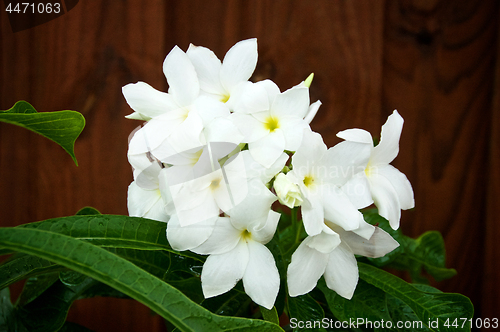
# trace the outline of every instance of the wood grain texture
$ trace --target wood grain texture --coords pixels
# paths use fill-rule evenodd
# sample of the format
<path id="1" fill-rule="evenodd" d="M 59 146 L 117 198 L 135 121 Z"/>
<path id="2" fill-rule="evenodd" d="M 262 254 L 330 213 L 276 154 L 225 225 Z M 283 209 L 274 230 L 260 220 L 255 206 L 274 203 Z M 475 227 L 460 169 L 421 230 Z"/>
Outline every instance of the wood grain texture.
<path id="1" fill-rule="evenodd" d="M 482 313 L 483 317 L 497 317 L 500 306 L 500 289 L 498 285 L 500 278 L 500 270 L 497 263 L 500 261 L 500 248 L 498 244 L 498 237 L 500 233 L 500 224 L 497 222 L 500 215 L 500 110 L 500 24 L 497 24 L 496 57 L 493 104 L 490 122 L 489 155 L 488 183 L 487 192 L 487 213 L 485 233 L 486 233 L 485 246 L 484 255 L 485 253 L 482 286 Z M 497 11 L 497 17 L 500 17 L 500 7 Z"/>
<path id="2" fill-rule="evenodd" d="M 166 54 L 177 44 L 185 51 L 191 43 L 208 47 L 221 58 L 232 45 L 242 39 L 258 37 L 259 61 L 253 80 L 272 79 L 285 91 L 314 72 L 315 76 L 311 89 L 311 101 L 320 100 L 324 103 L 311 127 L 322 134 L 328 147 L 340 141 L 335 135 L 340 130 L 357 127 L 368 130 L 376 137 L 392 109 L 397 109 L 405 119 L 400 151 L 394 165 L 407 175 L 414 187 L 416 202 L 415 211 L 404 211 L 401 224 L 406 234 L 416 236 L 427 230 L 440 230 L 444 235 L 448 252 L 448 266 L 457 268 L 459 276 L 437 286 L 446 291 L 463 293 L 472 299 L 479 317 L 498 317 L 500 295 L 497 285 L 500 275 L 496 266 L 500 253 L 495 247 L 500 230 L 497 223 L 499 189 L 499 80 L 498 65 L 499 5 L 496 0 L 392 0 L 388 1 L 342 0 L 291 1 L 285 0 L 225 1 L 186 0 L 156 0 L 83 1 L 62 17 L 29 30 L 12 33 L 5 13 L 0 14 L 0 109 L 10 108 L 17 100 L 26 99 L 40 111 L 71 109 L 83 112 L 88 124 L 76 144 L 76 153 L 80 166 L 76 167 L 60 147 L 34 134 L 0 122 L 0 226 L 9 226 L 59 216 L 71 215 L 84 206 L 94 206 L 104 213 L 126 214 L 126 192 L 133 175 L 126 159 L 127 136 L 140 122 L 123 119 L 131 111 L 120 92 L 123 85 L 143 81 L 164 92 L 168 88 L 161 67 Z M 130 300 L 93 299 L 76 302 L 68 318 L 97 331 L 162 331 L 161 320 L 150 316 L 146 308 Z"/>
<path id="3" fill-rule="evenodd" d="M 13 34 L 2 11 L 2 25 L 0 109 L 10 108 L 18 99 L 28 100 L 39 111 L 70 109 L 80 111 L 86 118 L 86 127 L 74 147 L 80 167 L 75 166 L 69 156 L 56 144 L 30 132 L 7 124 L 0 124 L 0 191 L 2 226 L 10 226 L 54 217 L 71 215 L 84 206 L 93 206 L 103 213 L 127 214 L 126 202 L 127 188 L 133 178 L 126 157 L 128 135 L 139 123 L 123 118 L 131 112 L 121 93 L 121 86 L 141 79 L 160 89 L 167 88 L 161 67 L 165 54 L 163 41 L 165 21 L 162 1 L 93 2 L 81 1 L 74 9 L 57 19 L 40 26 Z M 76 301 L 67 319 L 93 328 L 97 331 L 121 331 L 156 330 L 161 319 L 151 316 L 147 308 L 131 300 L 97 299 L 93 301 Z"/>
<path id="4" fill-rule="evenodd" d="M 495 58 L 495 50 L 498 6 L 496 1 L 395 1 L 387 2 L 384 41 L 383 110 L 388 113 L 397 108 L 406 120 L 401 146 L 401 152 L 395 163 L 396 167 L 404 169 L 415 189 L 416 210 L 404 216 L 403 228 L 408 234 L 416 235 L 431 229 L 441 231 L 445 239 L 448 256 L 448 265 L 457 269 L 458 276 L 439 285 L 447 292 L 459 290 L 469 296 L 480 314 L 481 283 L 484 251 L 486 199 L 487 195 L 490 128 Z"/>

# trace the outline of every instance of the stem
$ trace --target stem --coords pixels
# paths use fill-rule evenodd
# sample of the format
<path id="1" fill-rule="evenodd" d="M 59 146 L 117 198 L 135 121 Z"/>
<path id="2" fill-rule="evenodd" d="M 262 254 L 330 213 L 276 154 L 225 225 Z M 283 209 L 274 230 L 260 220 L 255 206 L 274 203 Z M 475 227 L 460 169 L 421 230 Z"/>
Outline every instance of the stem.
<path id="1" fill-rule="evenodd" d="M 296 227 L 296 234 L 295 243 L 299 243 L 300 241 L 300 236 L 302 231 L 302 227 L 303 227 L 302 223 L 299 219 L 298 221 L 298 207 L 296 207 L 291 210 L 291 222 L 294 227 Z"/>

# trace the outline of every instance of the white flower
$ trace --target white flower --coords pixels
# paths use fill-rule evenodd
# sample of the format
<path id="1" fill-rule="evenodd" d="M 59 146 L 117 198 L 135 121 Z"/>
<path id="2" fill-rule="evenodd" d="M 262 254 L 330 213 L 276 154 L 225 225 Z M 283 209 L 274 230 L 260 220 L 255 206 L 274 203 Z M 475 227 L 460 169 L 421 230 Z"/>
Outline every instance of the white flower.
<path id="1" fill-rule="evenodd" d="M 179 47 L 175 46 L 167 56 L 164 61 L 163 66 L 163 71 L 169 85 L 169 89 L 168 93 L 160 92 L 144 82 L 140 82 L 126 85 L 122 89 L 123 94 L 127 102 L 134 111 L 128 118 L 134 119 L 147 120 L 174 110 L 188 106 L 198 97 L 200 88 L 198 78 L 194 67 L 185 53 Z"/>
<path id="2" fill-rule="evenodd" d="M 242 279 L 245 291 L 256 303 L 269 309 L 273 307 L 279 288 L 279 274 L 272 254 L 264 245 L 272 239 L 275 232 L 280 215 L 269 208 L 276 198 L 261 182 L 260 191 L 254 194 L 248 195 L 246 199 L 228 212 L 229 217 L 218 217 L 214 220 L 209 221 L 201 226 L 195 225 L 184 227 L 179 227 L 174 218 L 169 222 L 167 233 L 170 242 L 174 248 L 182 250 L 188 249 L 199 254 L 206 254 L 210 255 L 204 264 L 201 277 L 203 291 L 205 299 L 225 293 L 234 287 L 238 281 Z"/>
<path id="3" fill-rule="evenodd" d="M 279 200 L 279 202 L 288 207 L 293 208 L 301 205 L 303 201 L 298 186 L 290 181 L 284 173 L 279 173 L 276 177 L 273 184 L 275 190 Z"/>
<path id="4" fill-rule="evenodd" d="M 339 227 L 325 221 L 328 225 L 323 225 L 323 229 L 320 234 L 308 237 L 302 242 L 294 253 L 287 272 L 288 289 L 290 296 L 299 296 L 307 293 L 315 287 L 320 277 L 324 276 L 327 286 L 344 298 L 351 299 L 358 281 L 358 269 L 355 254 L 374 258 L 383 256 L 399 246 L 398 242 L 382 229 L 375 227 L 373 234 L 368 240 L 350 231 L 345 231 Z"/>
<path id="5" fill-rule="evenodd" d="M 342 188 L 356 173 L 365 169 L 370 151 L 370 146 L 366 144 L 350 142 L 342 142 L 327 150 L 327 148 L 319 134 L 304 129 L 302 144 L 292 158 L 292 170 L 286 174 L 291 182 L 297 184 L 300 189 L 303 199 L 301 211 L 306 232 L 310 236 L 318 235 L 323 229 L 324 219 L 327 219 L 347 230 L 357 230 L 364 221 L 362 214 L 358 211 L 359 205 L 352 199 L 357 194 L 347 195 Z M 360 181 L 361 191 L 363 195 L 363 185 Z"/>
<path id="6" fill-rule="evenodd" d="M 186 53 L 189 58 L 196 69 L 200 84 L 200 87 L 203 93 L 225 103 L 232 109 L 230 105 L 234 104 L 234 93 L 237 87 L 240 83 L 248 81 L 256 67 L 257 59 L 257 39 L 254 38 L 237 42 L 226 54 L 222 63 L 210 49 L 198 46 L 190 45 Z"/>
<path id="7" fill-rule="evenodd" d="M 309 110 L 309 89 L 302 84 L 294 87 L 282 93 L 274 82 L 267 80 L 259 82 L 246 84 L 239 102 L 234 108 L 234 113 L 230 116 L 244 137 L 244 142 L 248 143 L 248 148 L 254 159 L 265 167 L 272 165 L 285 150 L 296 151 L 301 144 L 303 129 L 309 127 L 304 118 Z"/>
<path id="8" fill-rule="evenodd" d="M 337 136 L 351 142 L 359 142 L 371 145 L 371 155 L 365 171 L 360 175 L 368 180 L 369 186 L 373 200 L 379 211 L 380 215 L 389 220 L 391 227 L 396 230 L 399 226 L 401 213 L 401 209 L 409 209 L 414 207 L 414 196 L 412 187 L 406 176 L 390 164 L 397 155 L 399 151 L 399 141 L 404 120 L 396 110 L 388 118 L 386 122 L 382 127 L 381 138 L 379 144 L 373 148 L 373 141 L 369 132 L 359 129 L 351 129 L 339 132 Z"/>
<path id="9" fill-rule="evenodd" d="M 142 169 L 134 169 L 134 181 L 128 186 L 127 205 L 130 216 L 141 217 L 166 222 L 169 220 L 170 216 L 166 210 L 165 202 L 162 198 L 162 192 L 164 192 L 165 188 L 160 188 L 160 183 L 158 178 L 162 168 L 160 164 L 154 160 L 149 162 L 149 166 Z"/>

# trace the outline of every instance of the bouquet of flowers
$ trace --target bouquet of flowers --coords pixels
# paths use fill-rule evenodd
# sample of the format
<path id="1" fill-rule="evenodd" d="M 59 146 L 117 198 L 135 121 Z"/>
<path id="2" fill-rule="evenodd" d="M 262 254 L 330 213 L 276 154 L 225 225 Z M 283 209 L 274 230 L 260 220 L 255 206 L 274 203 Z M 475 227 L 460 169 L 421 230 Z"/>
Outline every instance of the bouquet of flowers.
<path id="1" fill-rule="evenodd" d="M 426 284 L 422 269 L 438 280 L 451 277 L 456 271 L 445 268 L 443 240 L 438 232 L 429 232 L 414 240 L 398 231 L 402 210 L 414 208 L 413 189 L 406 176 L 390 164 L 398 154 L 403 119 L 397 111 L 393 112 L 382 127 L 378 145 L 368 131 L 350 128 L 336 134 L 343 141 L 328 149 L 319 133 L 309 127 L 322 102 L 310 102 L 309 91 L 314 75 L 283 92 L 272 80 L 249 82 L 257 63 L 257 39 L 239 41 L 227 53 L 222 61 L 208 48 L 190 45 L 186 52 L 175 46 L 164 60 L 163 70 L 169 86 L 168 92 L 162 92 L 141 81 L 122 87 L 124 97 L 134 112 L 126 117 L 144 122 L 129 137 L 128 160 L 132 166 L 134 179 L 128 189 L 128 216 L 103 215 L 88 207 L 73 217 L 59 218 L 0 230 L 0 245 L 5 255 L 19 250 L 1 265 L 3 288 L 20 279 L 29 278 L 18 304 L 7 306 L 0 325 L 40 331 L 71 327 L 60 318 L 44 318 L 51 323 L 37 326 L 32 317 L 42 293 L 53 292 L 79 291 L 67 304 L 81 297 L 104 295 L 131 297 L 149 306 L 182 331 L 227 331 L 237 329 L 267 331 L 292 330 L 348 328 L 447 330 L 457 318 L 472 318 L 472 306 L 466 297 L 456 294 L 445 294 Z M 380 269 L 386 266 L 410 271 L 414 284 L 410 284 Z M 28 111 L 18 103 L 10 110 L 0 113 L 0 117 L 48 114 Z M 67 148 L 43 126 L 31 129 L 58 142 L 72 154 L 72 144 Z"/>

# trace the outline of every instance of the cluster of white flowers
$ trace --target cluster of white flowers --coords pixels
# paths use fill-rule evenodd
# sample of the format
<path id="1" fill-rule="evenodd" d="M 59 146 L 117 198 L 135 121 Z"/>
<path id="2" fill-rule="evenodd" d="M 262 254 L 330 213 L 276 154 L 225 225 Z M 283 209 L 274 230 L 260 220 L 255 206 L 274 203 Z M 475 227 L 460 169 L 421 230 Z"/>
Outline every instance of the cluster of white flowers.
<path id="1" fill-rule="evenodd" d="M 237 43 L 227 53 L 222 63 L 208 48 L 190 45 L 186 53 L 176 46 L 166 57 L 162 67 L 169 86 L 168 93 L 158 91 L 142 81 L 122 87 L 125 99 L 134 111 L 128 118 L 146 121 L 132 136 L 129 143 L 128 158 L 133 168 L 134 180 L 128 189 L 128 206 L 130 215 L 167 222 L 167 239 L 175 250 L 188 250 L 208 256 L 202 270 L 201 279 L 204 296 L 208 298 L 227 292 L 241 279 L 246 292 L 256 303 L 269 309 L 273 307 L 280 285 L 280 278 L 273 255 L 266 246 L 276 231 L 280 215 L 271 208 L 276 200 L 291 208 L 300 206 L 304 226 L 308 236 L 297 248 L 288 267 L 287 280 L 290 297 L 306 294 L 315 287 L 320 277 L 324 276 L 327 286 L 345 298 L 351 298 L 358 281 L 358 271 L 355 256 L 381 257 L 399 245 L 388 233 L 365 222 L 359 210 L 374 203 L 393 228 L 398 228 L 401 209 L 411 208 L 414 204 L 412 188 L 405 175 L 389 164 L 397 156 L 403 120 L 395 110 L 382 128 L 380 143 L 374 147 L 371 135 L 362 129 L 352 129 L 337 133 L 344 141 L 328 149 L 319 134 L 312 131 L 309 124 L 322 104 L 318 101 L 310 105 L 309 86 L 313 77 L 283 92 L 270 79 L 254 83 L 249 81 L 257 62 L 257 40 L 249 39 Z"/>

